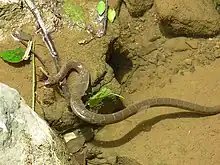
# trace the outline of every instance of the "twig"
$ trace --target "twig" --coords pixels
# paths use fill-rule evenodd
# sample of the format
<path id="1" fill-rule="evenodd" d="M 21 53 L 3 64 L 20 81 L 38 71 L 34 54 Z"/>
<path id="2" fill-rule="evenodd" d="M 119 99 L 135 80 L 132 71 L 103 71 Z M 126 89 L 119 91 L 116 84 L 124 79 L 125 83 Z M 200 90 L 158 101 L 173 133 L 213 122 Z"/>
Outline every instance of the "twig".
<path id="1" fill-rule="evenodd" d="M 43 68 L 41 67 L 39 67 L 40 71 L 48 78 L 49 76 L 48 72 Z"/>
<path id="2" fill-rule="evenodd" d="M 50 51 L 51 54 L 53 58 L 57 59 L 57 53 L 55 49 L 54 45 L 48 32 L 46 28 L 43 20 L 41 16 L 39 11 L 32 0 L 24 0 L 27 5 L 34 16 L 38 24 L 41 29 L 42 34 L 43 36 L 43 40 L 47 46 Z"/>
<path id="3" fill-rule="evenodd" d="M 105 0 L 105 6 L 106 6 L 104 14 L 104 18 L 102 19 L 104 19 L 102 25 L 103 23 L 103 25 L 100 35 L 102 35 L 97 37 L 101 37 L 105 35 L 107 30 L 108 16 L 108 11 L 109 7 L 108 4 L 108 0 Z"/>
<path id="4" fill-rule="evenodd" d="M 58 54 L 56 50 L 52 40 L 51 39 L 50 35 L 47 30 L 45 26 L 44 22 L 41 16 L 39 11 L 34 3 L 34 0 L 24 0 L 27 6 L 28 6 L 30 11 L 31 11 L 35 18 L 41 30 L 41 33 L 43 37 L 43 40 L 48 48 L 53 59 L 55 64 L 56 70 L 56 72 L 58 72 L 60 68 L 60 66 L 58 60 Z M 66 79 L 64 79 L 62 83 L 60 84 L 62 84 L 61 88 L 64 95 L 67 101 L 69 101 L 69 97 L 70 97 L 68 88 L 66 83 Z"/>
<path id="5" fill-rule="evenodd" d="M 19 42 L 27 48 L 28 48 L 28 43 L 25 43 L 31 41 L 32 39 L 32 37 L 30 35 L 20 31 L 19 33 L 19 31 L 15 31 L 15 33 L 12 33 L 11 36 L 14 40 Z M 35 55 L 35 56 L 40 62 L 43 66 L 45 69 L 46 67 L 41 57 L 31 49 L 30 48 L 30 52 Z M 29 37 L 26 37 L 27 36 Z"/>
<path id="6" fill-rule="evenodd" d="M 34 112 L 35 110 L 35 101 L 36 93 L 35 92 L 36 88 L 35 84 L 36 86 L 36 75 L 35 60 L 35 54 L 32 54 L 32 108 Z M 34 45 L 33 46 L 34 48 Z"/>
<path id="7" fill-rule="evenodd" d="M 45 64 L 41 57 L 36 53 L 32 50 L 30 51 L 33 55 L 34 53 L 34 55 L 40 62 L 43 66 L 44 67 L 46 68 Z M 23 41 L 19 41 L 20 43 L 26 47 L 29 45 Z"/>

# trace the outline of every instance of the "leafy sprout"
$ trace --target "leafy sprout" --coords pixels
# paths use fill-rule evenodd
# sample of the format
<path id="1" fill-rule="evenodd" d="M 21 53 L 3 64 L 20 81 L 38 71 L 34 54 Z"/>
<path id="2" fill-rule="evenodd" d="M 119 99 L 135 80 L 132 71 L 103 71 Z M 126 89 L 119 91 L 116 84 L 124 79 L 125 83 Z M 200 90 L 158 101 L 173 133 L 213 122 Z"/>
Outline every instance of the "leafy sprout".
<path id="1" fill-rule="evenodd" d="M 114 20 L 116 16 L 116 13 L 114 9 L 113 8 L 109 8 L 108 11 L 108 20 L 112 23 Z"/>
<path id="2" fill-rule="evenodd" d="M 94 95 L 88 100 L 87 104 L 90 108 L 94 107 L 99 104 L 105 99 L 111 97 L 111 98 L 114 97 L 119 97 L 120 99 L 124 99 L 122 96 L 112 92 L 111 90 L 105 87 L 102 88 Z"/>
<path id="3" fill-rule="evenodd" d="M 104 14 L 103 13 L 105 12 L 106 7 L 104 2 L 103 1 L 99 1 L 97 6 L 96 9 L 98 13 L 100 16 Z"/>
<path id="4" fill-rule="evenodd" d="M 106 9 L 107 8 L 105 2 L 101 0 L 100 0 L 97 5 L 96 7 L 97 13 L 98 11 L 99 16 L 102 16 Z M 108 18 L 108 20 L 112 23 L 114 20 L 116 16 L 116 12 L 114 8 L 109 8 L 107 12 Z"/>

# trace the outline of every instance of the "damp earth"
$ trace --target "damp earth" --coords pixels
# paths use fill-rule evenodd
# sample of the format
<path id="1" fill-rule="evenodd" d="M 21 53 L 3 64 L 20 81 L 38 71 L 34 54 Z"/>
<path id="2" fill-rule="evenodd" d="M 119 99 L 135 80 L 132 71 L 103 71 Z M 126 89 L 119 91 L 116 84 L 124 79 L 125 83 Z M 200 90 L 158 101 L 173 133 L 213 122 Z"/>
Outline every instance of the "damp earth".
<path id="1" fill-rule="evenodd" d="M 167 0 L 163 1 L 159 0 L 137 0 L 137 5 L 131 0 L 125 0 L 122 4 L 119 14 L 113 23 L 109 23 L 106 35 L 100 38 L 96 38 L 87 44 L 79 44 L 92 36 L 85 31 L 75 27 L 70 27 L 69 23 L 62 24 L 56 31 L 51 33 L 54 44 L 58 52 L 61 64 L 73 60 L 82 62 L 90 72 L 94 91 L 99 89 L 104 85 L 124 97 L 124 106 L 149 98 L 164 97 L 171 97 L 185 100 L 203 105 L 213 106 L 219 104 L 220 92 L 220 41 L 218 36 L 220 27 L 220 16 L 218 12 L 218 1 L 209 0 L 196 2 L 187 0 L 182 1 L 178 0 L 173 1 Z M 94 138 L 87 143 L 111 156 L 115 154 L 136 160 L 132 164 L 155 165 L 197 165 L 216 165 L 220 164 L 220 115 L 202 117 L 182 109 L 166 107 L 158 107 L 145 110 L 121 122 L 100 128 L 96 131 Z M 56 90 L 43 87 L 42 74 L 38 68 L 42 65 L 36 58 L 36 67 L 37 85 L 36 96 L 37 100 L 36 107 L 36 112 L 42 117 L 55 129 L 60 132 L 70 129 L 74 125 L 77 119 L 68 108 L 65 100 Z M 32 61 L 14 65 L 0 59 L 0 81 L 18 90 L 24 98 L 29 106 L 31 106 L 32 92 Z M 35 52 L 41 56 L 50 73 L 55 73 L 53 61 L 48 50 L 39 34 L 35 34 L 35 25 L 30 22 L 19 27 L 23 30 L 32 34 L 35 41 Z M 10 37 L 12 29 L 8 28 L 0 42 L 0 51 L 17 47 L 21 45 Z M 109 113 L 119 110 L 121 106 L 115 103 L 108 106 L 102 111 Z M 76 73 L 71 73 L 67 82 L 71 89 L 75 84 Z M 88 8 L 95 5 L 97 1 L 86 2 L 82 3 Z M 110 4 L 115 4 L 115 0 L 110 0 Z"/>

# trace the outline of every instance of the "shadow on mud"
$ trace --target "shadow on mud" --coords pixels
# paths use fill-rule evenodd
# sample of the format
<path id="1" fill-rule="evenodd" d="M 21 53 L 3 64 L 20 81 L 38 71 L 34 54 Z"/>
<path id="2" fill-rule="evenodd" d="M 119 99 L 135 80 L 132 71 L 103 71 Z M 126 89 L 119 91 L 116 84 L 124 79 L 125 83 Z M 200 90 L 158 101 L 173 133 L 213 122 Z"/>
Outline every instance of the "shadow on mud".
<path id="1" fill-rule="evenodd" d="M 136 136 L 143 131 L 145 132 L 145 131 L 147 132 L 151 130 L 152 126 L 158 123 L 163 120 L 168 119 L 185 118 L 198 118 L 208 116 L 206 115 L 198 114 L 190 112 L 174 112 L 176 113 L 165 114 L 154 117 L 154 118 L 143 121 L 140 123 L 130 131 L 124 135 L 124 136 L 119 139 L 111 141 L 104 141 L 96 140 L 94 139 L 91 143 L 97 146 L 104 148 L 108 148 L 117 147 L 122 145 L 128 142 L 134 138 Z"/>

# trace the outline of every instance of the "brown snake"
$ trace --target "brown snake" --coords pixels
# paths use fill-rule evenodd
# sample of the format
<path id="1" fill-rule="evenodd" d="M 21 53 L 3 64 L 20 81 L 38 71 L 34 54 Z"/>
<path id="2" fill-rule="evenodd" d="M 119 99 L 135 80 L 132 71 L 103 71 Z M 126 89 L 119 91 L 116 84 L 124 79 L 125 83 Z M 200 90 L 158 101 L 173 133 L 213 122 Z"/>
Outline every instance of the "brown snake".
<path id="1" fill-rule="evenodd" d="M 135 114 L 141 110 L 141 108 L 146 107 L 147 109 L 151 107 L 163 106 L 167 106 L 180 108 L 184 109 L 200 114 L 212 115 L 220 113 L 220 105 L 211 107 L 205 106 L 200 105 L 181 100 L 177 99 L 169 98 L 161 98 L 147 99 L 131 105 L 127 107 L 120 111 L 110 114 L 98 114 L 87 110 L 81 99 L 81 98 L 85 93 L 89 84 L 89 77 L 90 77 L 89 73 L 84 67 L 81 63 L 73 61 L 62 66 L 59 72 L 54 76 L 52 76 L 48 77 L 48 80 L 44 83 L 47 85 L 51 85 L 59 83 L 62 79 L 66 77 L 69 71 L 73 69 L 77 71 L 80 76 L 80 82 L 77 83 L 77 87 L 73 93 L 71 93 L 70 104 L 73 113 L 81 119 L 89 123 L 99 125 L 104 125 L 116 123 L 121 121 Z"/>

